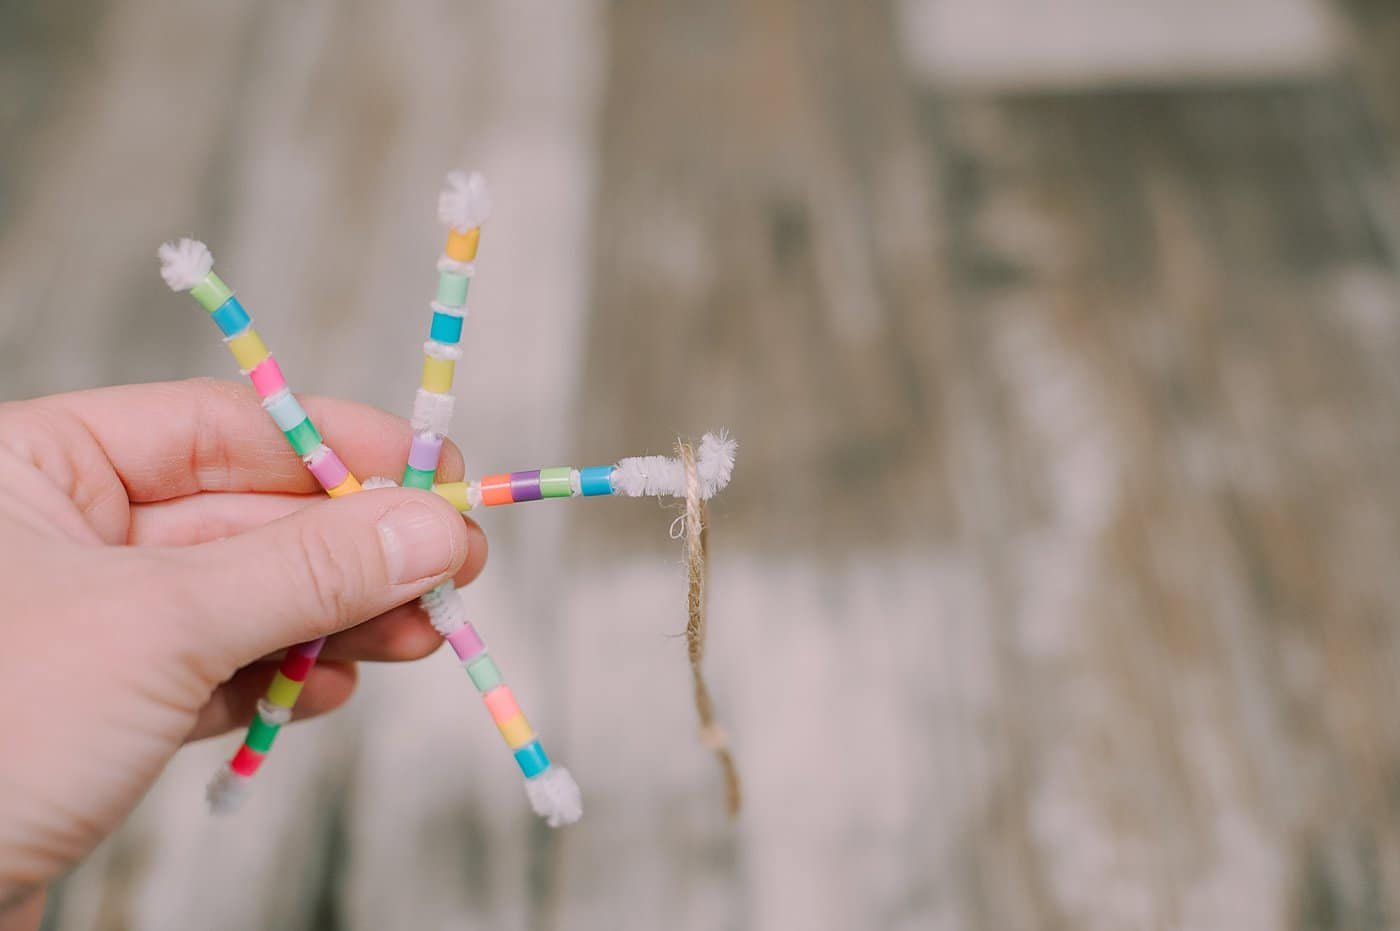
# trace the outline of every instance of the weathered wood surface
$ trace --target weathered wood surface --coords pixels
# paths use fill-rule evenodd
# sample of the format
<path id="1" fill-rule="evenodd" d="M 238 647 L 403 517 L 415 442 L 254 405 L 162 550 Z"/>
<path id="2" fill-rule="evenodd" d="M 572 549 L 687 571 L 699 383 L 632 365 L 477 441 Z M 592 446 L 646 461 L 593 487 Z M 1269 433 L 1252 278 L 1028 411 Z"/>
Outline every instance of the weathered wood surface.
<path id="1" fill-rule="evenodd" d="M 725 825 L 714 764 L 694 743 L 684 664 L 682 578 L 666 508 L 594 501 L 485 515 L 492 564 L 470 594 L 474 612 L 535 720 L 584 784 L 590 809 L 580 826 L 555 834 L 533 822 L 489 724 L 451 661 L 370 671 L 348 711 L 293 732 L 239 821 L 212 823 L 199 810 L 199 787 L 226 744 L 187 750 L 132 822 L 59 889 L 50 927 L 85 928 L 1388 928 L 1400 923 L 1400 828 L 1396 808 L 1400 517 L 1397 250 L 1393 150 L 1400 100 L 1389 83 L 1400 20 L 1383 4 L 1348 1 L 1337 12 L 1360 29 L 1345 63 L 1247 84 L 1016 95 L 920 86 L 897 53 L 897 23 L 882 5 L 842 2 L 390 5 L 116 2 L 68 24 L 66 4 L 0 12 L 0 322 L 4 396 L 227 370 L 213 335 L 161 289 L 150 256 L 156 240 L 184 230 L 207 236 L 298 386 L 405 408 L 438 234 L 430 212 L 440 170 L 465 159 L 489 172 L 499 203 L 484 244 L 459 421 L 473 472 L 664 450 L 673 434 L 729 424 L 743 444 L 737 481 L 714 508 L 711 673 L 748 784 L 745 819 Z"/>

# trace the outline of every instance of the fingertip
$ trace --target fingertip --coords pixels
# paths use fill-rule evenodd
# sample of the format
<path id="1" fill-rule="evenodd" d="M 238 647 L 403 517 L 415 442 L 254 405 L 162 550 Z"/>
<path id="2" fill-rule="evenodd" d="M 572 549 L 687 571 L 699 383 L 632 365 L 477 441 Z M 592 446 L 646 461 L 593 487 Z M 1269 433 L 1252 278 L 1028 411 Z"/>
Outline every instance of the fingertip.
<path id="1" fill-rule="evenodd" d="M 293 721 L 311 718 L 337 709 L 345 704 L 352 697 L 358 681 L 358 667 L 354 662 L 330 660 L 319 662 L 308 674 L 306 683 L 293 711 Z"/>
<path id="2" fill-rule="evenodd" d="M 481 574 L 487 561 L 489 550 L 488 539 L 480 525 L 471 518 L 463 516 L 462 521 L 465 530 L 467 542 L 467 554 L 463 564 L 454 575 L 454 584 L 461 587 L 469 584 Z"/>
<path id="3" fill-rule="evenodd" d="M 452 482 L 463 481 L 465 474 L 465 461 L 459 447 L 448 437 L 443 444 L 440 456 L 437 473 L 438 480 L 444 482 Z"/>

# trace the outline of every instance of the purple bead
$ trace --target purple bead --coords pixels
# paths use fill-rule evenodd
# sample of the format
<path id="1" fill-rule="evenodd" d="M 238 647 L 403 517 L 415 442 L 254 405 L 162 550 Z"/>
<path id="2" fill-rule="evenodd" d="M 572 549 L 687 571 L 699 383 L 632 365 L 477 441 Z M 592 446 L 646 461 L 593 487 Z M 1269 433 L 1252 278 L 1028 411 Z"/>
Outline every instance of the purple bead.
<path id="1" fill-rule="evenodd" d="M 408 464 L 416 469 L 433 473 L 437 467 L 443 440 L 440 435 L 423 433 L 415 435 L 412 441 L 408 458 Z"/>
<path id="2" fill-rule="evenodd" d="M 512 498 L 514 502 L 540 500 L 542 496 L 540 485 L 540 469 L 530 471 L 514 472 L 510 475 Z"/>
<path id="3" fill-rule="evenodd" d="M 480 637 L 470 622 L 467 622 L 445 638 L 452 647 L 460 659 L 465 662 L 473 659 L 484 652 L 485 647 Z"/>

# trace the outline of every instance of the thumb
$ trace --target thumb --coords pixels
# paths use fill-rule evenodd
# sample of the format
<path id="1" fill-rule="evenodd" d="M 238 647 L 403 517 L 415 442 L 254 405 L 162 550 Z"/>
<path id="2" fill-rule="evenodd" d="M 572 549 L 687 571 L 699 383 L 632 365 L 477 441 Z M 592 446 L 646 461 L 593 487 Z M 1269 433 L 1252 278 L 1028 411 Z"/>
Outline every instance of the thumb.
<path id="1" fill-rule="evenodd" d="M 206 656 L 209 648 L 238 666 L 291 644 L 312 640 L 363 622 L 420 595 L 453 575 L 467 559 L 468 537 L 463 520 L 450 503 L 436 495 L 418 490 L 393 488 L 372 490 L 314 504 L 265 526 L 233 537 L 176 551 L 183 557 L 166 563 L 168 571 L 174 571 L 182 609 L 193 614 L 177 621 L 198 639 Z"/>

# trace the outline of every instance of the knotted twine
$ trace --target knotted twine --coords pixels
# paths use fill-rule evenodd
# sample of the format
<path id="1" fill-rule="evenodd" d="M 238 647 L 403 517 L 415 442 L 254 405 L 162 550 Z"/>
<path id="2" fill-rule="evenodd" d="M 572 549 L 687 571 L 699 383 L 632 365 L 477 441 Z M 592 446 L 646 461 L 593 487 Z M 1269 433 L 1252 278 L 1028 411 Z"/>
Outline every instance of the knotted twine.
<path id="1" fill-rule="evenodd" d="M 714 754 L 722 770 L 726 792 L 726 808 L 731 819 L 739 814 L 742 803 L 741 785 L 735 762 L 729 748 L 728 735 L 715 719 L 713 702 L 702 671 L 706 635 L 707 507 L 702 496 L 693 446 L 678 439 L 676 449 L 685 471 L 685 510 L 682 529 L 688 581 L 686 638 L 693 685 L 694 701 L 699 721 L 700 743 Z"/>

